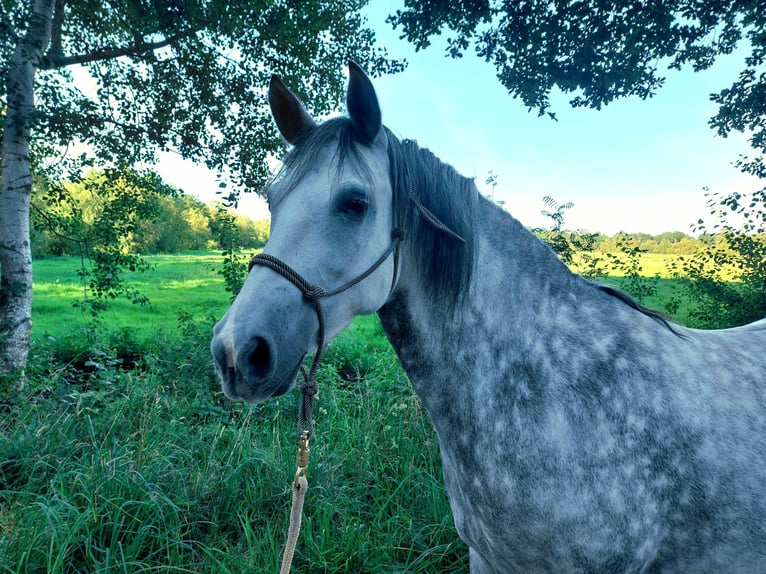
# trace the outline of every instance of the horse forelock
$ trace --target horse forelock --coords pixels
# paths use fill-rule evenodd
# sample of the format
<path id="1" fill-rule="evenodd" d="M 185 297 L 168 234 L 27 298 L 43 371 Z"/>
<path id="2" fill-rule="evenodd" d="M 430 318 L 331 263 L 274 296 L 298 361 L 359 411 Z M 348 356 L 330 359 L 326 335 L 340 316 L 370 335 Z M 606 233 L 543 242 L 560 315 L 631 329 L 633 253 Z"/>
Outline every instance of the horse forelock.
<path id="1" fill-rule="evenodd" d="M 399 219 L 394 224 L 406 232 L 404 241 L 408 251 L 413 257 L 424 286 L 434 300 L 446 301 L 449 307 L 455 305 L 460 299 L 461 294 L 467 294 L 475 259 L 474 225 L 478 191 L 473 181 L 460 175 L 455 169 L 439 160 L 433 153 L 410 140 L 400 140 L 384 127 L 386 137 L 390 182 L 393 189 L 393 209 Z M 372 178 L 372 172 L 364 161 L 361 149 L 368 145 L 355 139 L 350 119 L 341 117 L 330 120 L 303 134 L 283 159 L 283 164 L 272 183 L 280 182 L 279 186 L 273 185 L 270 200 L 273 206 L 283 195 L 293 191 L 303 178 L 323 160 L 328 149 L 332 150 L 331 163 L 336 171 L 349 164 L 362 178 Z M 436 228 L 422 216 L 409 199 L 410 190 L 414 198 L 418 201 L 452 231 L 464 239 L 466 243 L 461 243 Z"/>

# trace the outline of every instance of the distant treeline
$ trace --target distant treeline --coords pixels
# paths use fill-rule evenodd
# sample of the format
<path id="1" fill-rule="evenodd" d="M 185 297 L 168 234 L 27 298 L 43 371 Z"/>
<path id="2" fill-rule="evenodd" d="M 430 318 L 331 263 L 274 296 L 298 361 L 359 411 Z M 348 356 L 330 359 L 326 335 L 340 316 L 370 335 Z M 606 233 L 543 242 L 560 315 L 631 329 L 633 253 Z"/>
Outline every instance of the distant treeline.
<path id="1" fill-rule="evenodd" d="M 92 172 L 79 184 L 66 183 L 57 187 L 41 185 L 33 198 L 32 239 L 33 256 L 37 258 L 61 255 L 87 255 L 109 241 L 112 233 L 123 252 L 146 254 L 174 253 L 188 250 L 229 249 L 234 241 L 239 248 L 250 249 L 262 247 L 268 238 L 269 220 L 255 220 L 227 209 L 219 202 L 204 203 L 197 198 L 165 185 L 151 174 L 120 173 L 116 176 L 102 172 Z"/>
<path id="2" fill-rule="evenodd" d="M 559 233 L 567 237 L 571 243 L 578 246 L 587 245 L 590 250 L 608 253 L 614 253 L 622 251 L 625 245 L 638 247 L 642 252 L 685 255 L 691 255 L 702 247 L 712 245 L 715 241 L 715 236 L 708 234 L 703 234 L 696 238 L 679 231 L 665 232 L 658 235 L 653 235 L 646 233 L 627 233 L 621 232 L 610 236 L 600 233 L 593 233 L 578 231 L 564 231 Z M 537 235 L 546 240 L 551 232 L 546 230 L 534 230 Z"/>
<path id="3" fill-rule="evenodd" d="M 250 249 L 263 247 L 268 239 L 270 222 L 266 220 L 254 220 L 242 214 L 231 215 L 217 202 L 204 203 L 195 197 L 187 195 L 177 195 L 157 198 L 157 214 L 153 220 L 144 221 L 132 231 L 130 241 L 132 249 L 143 254 L 175 253 L 180 251 L 224 248 L 222 237 L 227 237 L 222 228 L 233 223 L 237 233 L 237 242 L 241 248 Z M 704 245 L 711 245 L 715 240 L 713 235 L 703 234 L 696 238 L 679 231 L 667 232 L 656 235 L 645 233 L 618 233 L 611 236 L 599 233 L 578 232 L 562 231 L 579 245 L 586 243 L 594 250 L 604 252 L 620 252 L 620 245 L 631 244 L 648 253 L 690 255 Z M 36 258 L 59 255 L 77 255 L 81 252 L 78 243 L 69 236 L 55 229 L 43 217 L 37 217 L 32 236 L 33 253 Z M 88 207 L 86 200 L 81 223 L 84 227 L 89 224 L 87 215 L 95 206 Z"/>
<path id="4" fill-rule="evenodd" d="M 220 202 L 204 203 L 163 182 L 159 175 L 151 171 L 103 169 L 92 171 L 77 182 L 36 182 L 33 193 L 32 240 L 33 256 L 82 255 L 89 257 L 97 252 L 110 252 L 112 258 L 118 258 L 123 254 L 154 254 L 207 249 L 219 249 L 233 253 L 240 249 L 256 249 L 266 244 L 269 232 L 269 220 L 256 221 L 228 209 Z M 604 234 L 562 230 L 565 211 L 573 204 L 560 204 L 547 196 L 544 200 L 551 211 L 542 211 L 552 219 L 553 228 L 532 230 L 544 240 L 552 244 L 557 252 L 590 252 L 615 253 L 623 251 L 628 247 L 642 252 L 689 255 L 716 242 L 715 235 L 703 234 L 696 238 L 679 231 L 651 235 L 646 233 L 620 233 L 610 236 Z"/>

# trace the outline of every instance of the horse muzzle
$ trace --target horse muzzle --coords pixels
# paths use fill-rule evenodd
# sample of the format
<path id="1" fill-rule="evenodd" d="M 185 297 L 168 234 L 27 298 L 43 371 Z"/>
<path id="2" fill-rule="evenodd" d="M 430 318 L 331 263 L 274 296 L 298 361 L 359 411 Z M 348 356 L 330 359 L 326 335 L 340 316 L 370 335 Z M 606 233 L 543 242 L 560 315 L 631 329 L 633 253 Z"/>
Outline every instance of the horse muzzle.
<path id="1" fill-rule="evenodd" d="M 301 354 L 292 362 L 286 357 L 281 362 L 273 342 L 268 336 L 253 336 L 243 345 L 236 348 L 225 327 L 224 320 L 216 328 L 211 345 L 211 350 L 224 393 L 228 398 L 253 403 L 260 402 L 286 393 L 294 384 L 305 354 Z"/>

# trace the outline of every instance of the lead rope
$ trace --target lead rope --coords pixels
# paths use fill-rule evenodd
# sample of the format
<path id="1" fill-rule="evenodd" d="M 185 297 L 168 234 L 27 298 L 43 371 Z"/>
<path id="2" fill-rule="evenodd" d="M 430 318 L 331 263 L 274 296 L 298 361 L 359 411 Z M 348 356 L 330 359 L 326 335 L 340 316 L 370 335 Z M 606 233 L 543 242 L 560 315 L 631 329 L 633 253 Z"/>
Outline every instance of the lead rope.
<path id="1" fill-rule="evenodd" d="M 289 574 L 301 527 L 303 507 L 308 486 L 306 475 L 309 461 L 309 440 L 313 434 L 314 427 L 313 414 L 313 399 L 318 391 L 316 377 L 325 347 L 325 323 L 321 299 L 345 292 L 368 277 L 393 254 L 394 270 L 389 295 L 393 292 L 397 282 L 400 246 L 405 233 L 396 227 L 392 233 L 392 245 L 366 271 L 340 287 L 327 291 L 306 281 L 303 277 L 289 266 L 277 258 L 267 254 L 260 254 L 253 257 L 250 262 L 248 272 L 256 265 L 266 266 L 292 282 L 315 308 L 319 326 L 317 340 L 317 349 L 308 373 L 302 368 L 303 380 L 300 386 L 302 396 L 298 422 L 299 445 L 296 472 L 292 487 L 293 495 L 287 539 L 283 556 L 280 574 Z"/>
<path id="2" fill-rule="evenodd" d="M 297 461 L 297 468 L 293 484 L 293 495 L 288 532 L 287 540 L 281 565 L 280 574 L 289 574 L 298 537 L 299 537 L 302 519 L 302 512 L 306 494 L 308 487 L 308 482 L 306 476 L 309 460 L 310 449 L 309 448 L 309 435 L 308 431 L 304 431 L 299 438 L 299 445 Z"/>

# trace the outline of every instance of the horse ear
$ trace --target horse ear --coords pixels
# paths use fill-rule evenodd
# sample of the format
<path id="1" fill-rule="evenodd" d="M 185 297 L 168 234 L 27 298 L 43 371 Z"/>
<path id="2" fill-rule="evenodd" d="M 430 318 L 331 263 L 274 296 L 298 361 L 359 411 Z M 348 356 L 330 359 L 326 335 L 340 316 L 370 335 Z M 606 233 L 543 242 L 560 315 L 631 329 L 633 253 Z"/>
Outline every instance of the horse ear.
<path id="1" fill-rule="evenodd" d="M 281 134 L 287 142 L 294 145 L 303 134 L 315 128 L 316 124 L 304 107 L 299 98 L 288 88 L 284 84 L 278 76 L 272 74 L 268 92 L 268 100 L 274 119 Z"/>
<path id="2" fill-rule="evenodd" d="M 351 119 L 354 132 L 357 138 L 366 143 L 371 143 L 376 137 L 382 126 L 380 107 L 372 83 L 360 66 L 353 61 L 349 60 L 349 82 L 347 94 L 347 108 Z"/>

